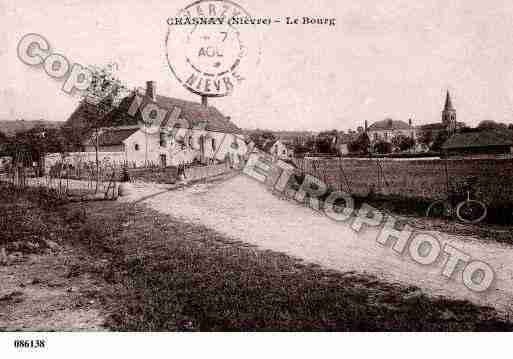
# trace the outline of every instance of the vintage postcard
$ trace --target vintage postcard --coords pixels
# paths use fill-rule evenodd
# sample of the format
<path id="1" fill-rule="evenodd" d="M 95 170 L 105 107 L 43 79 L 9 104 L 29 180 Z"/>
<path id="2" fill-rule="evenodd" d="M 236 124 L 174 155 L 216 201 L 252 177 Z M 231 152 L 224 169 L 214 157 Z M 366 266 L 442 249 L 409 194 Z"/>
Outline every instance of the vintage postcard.
<path id="1" fill-rule="evenodd" d="M 505 1 L 374 1 L 124 0 L 66 0 L 58 1 L 0 0 L 0 60 L 3 70 L 0 92 L 0 330 L 13 337 L 7 345 L 12 353 L 46 351 L 54 338 L 42 333 L 82 332 L 107 336 L 113 332 L 347 332 L 493 332 L 510 332 L 513 328 L 513 5 Z"/>

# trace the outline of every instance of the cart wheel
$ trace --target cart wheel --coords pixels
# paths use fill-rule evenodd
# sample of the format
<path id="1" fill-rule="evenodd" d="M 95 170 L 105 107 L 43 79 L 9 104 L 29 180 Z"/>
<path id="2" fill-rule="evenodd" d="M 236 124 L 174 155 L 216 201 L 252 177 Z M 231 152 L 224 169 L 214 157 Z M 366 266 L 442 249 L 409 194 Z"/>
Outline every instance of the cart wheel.
<path id="1" fill-rule="evenodd" d="M 456 214 L 459 220 L 463 222 L 463 223 L 474 224 L 481 222 L 487 215 L 487 209 L 484 203 L 474 200 L 467 200 L 458 204 L 456 210 Z"/>

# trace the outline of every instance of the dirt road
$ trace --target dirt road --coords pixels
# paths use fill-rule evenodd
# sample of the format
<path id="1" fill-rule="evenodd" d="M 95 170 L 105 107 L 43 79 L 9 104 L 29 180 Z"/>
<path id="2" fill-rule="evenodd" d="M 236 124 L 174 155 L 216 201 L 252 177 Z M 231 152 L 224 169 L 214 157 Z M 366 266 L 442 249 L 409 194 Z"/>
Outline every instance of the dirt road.
<path id="1" fill-rule="evenodd" d="M 446 257 L 433 265 L 425 266 L 416 263 L 406 254 L 402 256 L 395 254 L 389 246 L 382 247 L 375 240 L 379 229 L 370 227 L 356 234 L 347 223 L 338 223 L 310 209 L 275 197 L 263 185 L 248 177 L 242 175 L 221 183 L 201 185 L 166 192 L 166 185 L 137 184 L 131 195 L 122 199 L 128 202 L 141 201 L 160 212 L 173 215 L 186 221 L 203 224 L 229 236 L 260 247 L 277 251 L 335 270 L 364 272 L 375 275 L 384 280 L 417 286 L 427 293 L 433 295 L 441 295 L 459 299 L 467 299 L 478 304 L 490 305 L 503 312 L 513 313 L 513 247 L 471 238 L 465 238 L 437 233 L 442 245 L 448 243 L 474 258 L 490 263 L 496 274 L 496 279 L 491 289 L 483 294 L 478 294 L 467 289 L 461 281 L 461 269 L 456 272 L 451 279 L 444 278 L 441 273 Z"/>

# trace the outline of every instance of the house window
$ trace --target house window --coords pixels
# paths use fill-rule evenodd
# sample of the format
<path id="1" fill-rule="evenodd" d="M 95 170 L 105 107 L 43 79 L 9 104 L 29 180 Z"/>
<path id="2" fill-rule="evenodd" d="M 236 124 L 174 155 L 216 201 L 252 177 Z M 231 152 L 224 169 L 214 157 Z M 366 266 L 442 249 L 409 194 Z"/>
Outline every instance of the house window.
<path id="1" fill-rule="evenodd" d="M 139 149 L 139 144 L 136 143 L 134 146 L 135 151 L 138 151 Z"/>
<path id="2" fill-rule="evenodd" d="M 374 133 L 374 140 L 378 140 L 378 133 Z"/>
<path id="3" fill-rule="evenodd" d="M 160 134 L 160 146 L 162 147 L 166 147 L 166 141 L 165 134 L 166 133 L 162 132 Z"/>
<path id="4" fill-rule="evenodd" d="M 215 152 L 217 146 L 216 145 L 216 139 L 214 138 L 212 138 L 211 142 L 212 148 Z"/>
<path id="5" fill-rule="evenodd" d="M 192 148 L 193 146 L 193 136 L 189 136 L 188 143 L 189 147 Z"/>

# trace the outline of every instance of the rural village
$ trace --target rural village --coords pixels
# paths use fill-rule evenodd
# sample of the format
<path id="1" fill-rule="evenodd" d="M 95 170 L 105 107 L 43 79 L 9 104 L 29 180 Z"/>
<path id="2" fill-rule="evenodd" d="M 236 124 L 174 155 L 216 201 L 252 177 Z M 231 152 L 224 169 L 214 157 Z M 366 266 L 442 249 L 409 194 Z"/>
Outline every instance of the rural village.
<path id="1" fill-rule="evenodd" d="M 88 236 L 91 247 L 98 241 L 117 241 L 113 233 L 122 229 L 111 228 L 112 214 L 124 217 L 135 211 L 117 208 L 124 203 L 146 201 L 155 210 L 174 215 L 194 218 L 211 229 L 190 229 L 204 231 L 216 230 L 236 238 L 248 230 L 257 231 L 260 222 L 225 223 L 234 213 L 228 215 L 228 207 L 249 219 L 271 210 L 281 211 L 280 207 L 297 206 L 270 192 L 241 172 L 251 153 L 262 153 L 269 161 L 286 163 L 296 173 L 290 180 L 306 175 L 316 176 L 330 188 L 348 193 L 359 203 L 368 203 L 421 229 L 435 229 L 452 237 L 475 235 L 482 237 L 472 246 L 489 248 L 492 257 L 503 245 L 510 246 L 513 221 L 513 191 L 509 183 L 513 170 L 513 126 L 486 120 L 473 129 L 458 121 L 456 108 L 448 91 L 443 99 L 439 123 L 417 124 L 411 119 L 366 121 L 355 130 L 327 130 L 322 132 L 251 130 L 238 128 L 235 120 L 222 113 L 203 98 L 196 103 L 159 94 L 157 81 L 148 81 L 145 88 L 116 100 L 110 95 L 98 98 L 94 88 L 85 95 L 68 119 L 60 123 L 18 120 L 2 122 L 2 175 L 3 196 L 36 196 L 42 201 L 65 203 L 65 221 L 75 226 L 94 226 L 79 229 L 80 236 Z M 266 219 L 266 232 L 258 231 L 264 238 L 248 237 L 251 244 L 290 254 L 338 270 L 354 270 L 358 260 L 369 261 L 372 276 L 379 272 L 389 280 L 414 284 L 424 276 L 421 268 L 393 274 L 385 272 L 387 267 L 368 246 L 356 251 L 340 242 L 337 249 L 325 239 L 338 233 L 337 224 L 316 223 L 321 219 L 301 209 L 300 217 L 277 220 L 284 227 L 283 238 Z M 465 310 L 474 303 L 489 306 L 492 299 L 498 312 L 509 313 L 512 288 L 509 281 L 484 302 L 463 287 L 450 289 L 438 280 L 431 279 L 423 290 L 382 288 L 382 283 L 372 290 L 384 295 L 392 290 L 402 303 L 388 315 L 397 316 L 408 315 L 421 301 L 435 307 L 441 317 L 429 322 L 407 321 L 396 327 L 395 319 L 386 318 L 378 324 L 375 317 L 360 329 L 440 329 L 459 328 L 460 304 L 443 305 L 428 296 L 431 291 L 469 301 Z M 42 223 L 33 229 L 32 220 L 42 221 L 46 215 L 30 205 L 22 210 L 30 212 L 29 222 L 16 216 L 20 203 L 4 202 L 3 238 L 1 250 L 4 269 L 23 265 L 27 253 L 63 253 L 66 243 Z M 482 319 L 492 314 L 477 307 L 464 328 L 484 330 L 510 327 L 510 322 L 505 319 Z M 210 192 L 220 192 L 213 205 L 217 214 L 185 210 L 196 195 L 201 202 L 209 203 Z M 300 240 L 290 245 L 307 228 L 295 221 L 302 221 L 324 239 L 315 250 Z M 143 118 L 144 107 L 148 103 L 167 110 L 167 115 L 155 123 Z M 327 322 L 298 322 L 289 313 L 286 322 L 298 329 L 326 328 Z M 191 319 L 167 324 L 180 330 L 211 328 Z M 262 322 L 245 322 L 248 328 L 278 328 L 279 323 L 270 318 Z M 23 302 L 23 290 L 5 294 L 1 300 L 14 303 Z M 111 328 L 150 329 L 142 323 L 127 327 L 126 319 L 118 318 Z M 106 70 L 96 72 L 97 81 L 119 84 Z M 232 326 L 219 317 L 211 325 L 218 329 Z M 217 240 L 209 239 L 207 246 L 216 248 L 214 257 L 222 254 Z M 81 324 L 88 328 L 99 320 L 97 312 Z M 129 267 L 155 265 L 128 258 Z M 333 328 L 357 328 L 348 322 L 335 322 Z M 130 226 L 139 220 L 126 217 L 118 226 Z M 106 266 L 113 276 L 113 264 L 102 258 L 100 267 Z M 321 294 L 332 280 L 346 281 L 346 275 L 322 283 Z M 142 244 L 136 238 L 126 246 L 154 246 L 150 243 Z M 364 285 L 374 287 L 375 279 L 361 277 Z M 464 190 L 471 191 L 473 200 L 462 195 Z M 151 240 L 155 227 L 143 235 Z M 454 201 L 469 205 L 466 215 L 463 208 Z M 44 322 L 26 325 L 46 328 Z M 347 264 L 349 255 L 355 258 L 353 266 Z M 15 318 L 17 310 L 3 318 Z M 267 191 L 274 199 L 262 198 Z M 274 253 L 268 261 L 279 260 Z M 10 323 L 26 323 L 22 318 Z M 385 259 L 394 264 L 397 258 Z M 330 258 L 339 258 L 332 265 Z M 14 286 L 20 279 L 12 278 Z"/>
<path id="2" fill-rule="evenodd" d="M 161 90 L 170 77 L 150 78 L 134 87 L 106 66 L 90 66 L 91 84 L 76 99 L 76 107 L 62 119 L 13 117 L 0 120 L 0 331 L 492 331 L 513 331 L 513 117 L 493 120 L 485 113 L 479 122 L 460 115 L 467 89 L 440 85 L 436 91 L 439 101 L 422 105 L 439 108 L 438 118 L 376 116 L 358 118 L 356 127 L 341 120 L 335 128 L 298 129 L 294 121 L 278 122 L 276 128 L 258 128 L 231 112 L 223 97 L 194 93 L 195 101 Z M 177 77 L 172 86 L 189 87 Z M 390 90 L 390 97 L 400 97 L 399 90 Z"/>

